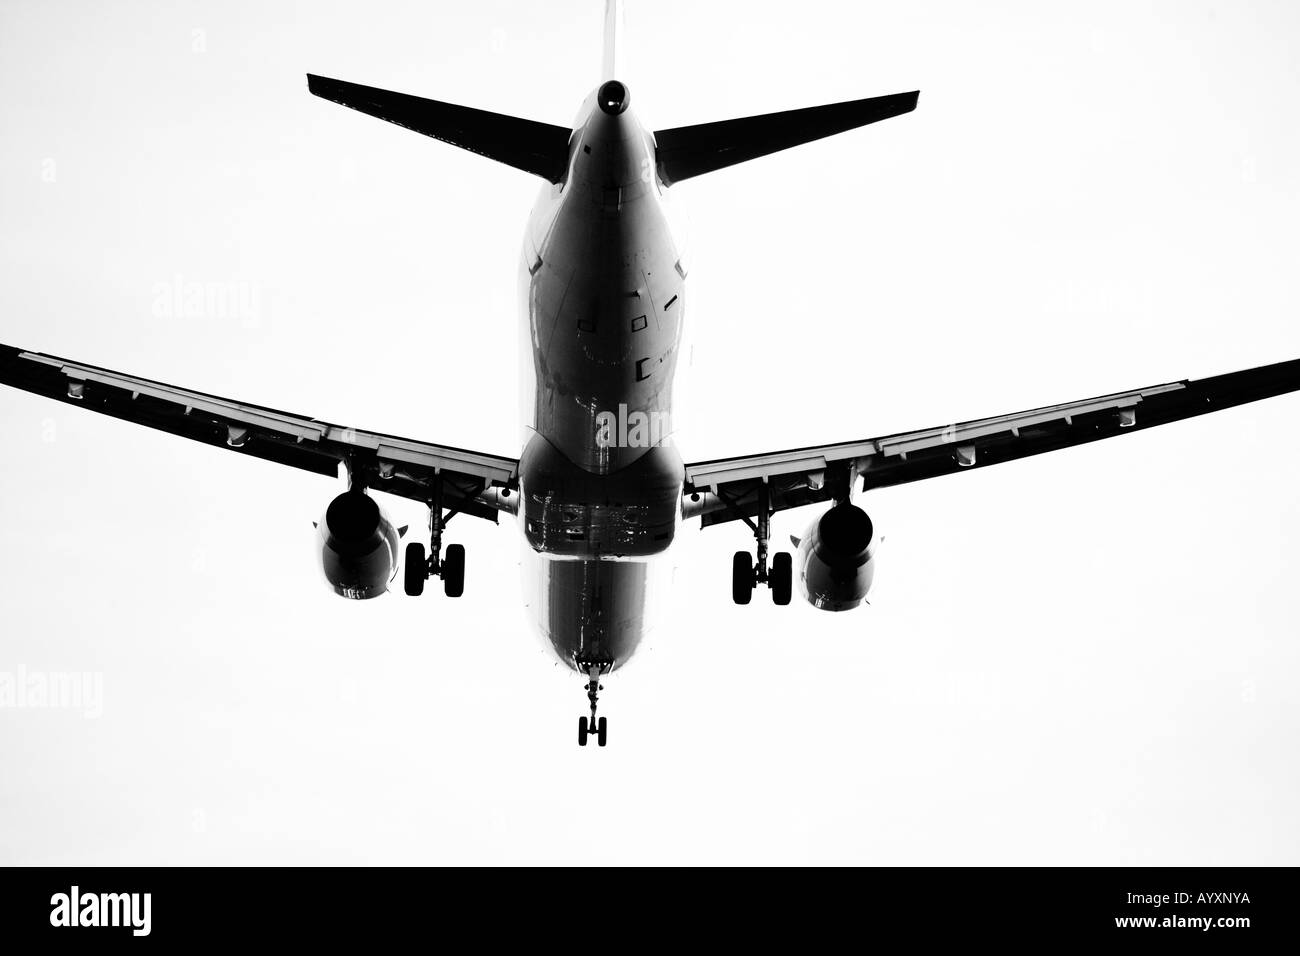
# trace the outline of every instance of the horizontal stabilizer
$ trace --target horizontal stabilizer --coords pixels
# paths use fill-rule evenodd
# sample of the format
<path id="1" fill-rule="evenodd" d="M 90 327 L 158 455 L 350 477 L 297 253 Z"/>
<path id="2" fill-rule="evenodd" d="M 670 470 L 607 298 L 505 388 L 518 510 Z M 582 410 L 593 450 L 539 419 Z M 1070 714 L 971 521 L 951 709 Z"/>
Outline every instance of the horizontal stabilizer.
<path id="1" fill-rule="evenodd" d="M 666 185 L 858 127 L 910 112 L 916 108 L 920 91 L 904 93 L 665 130 L 656 132 L 658 173 Z"/>
<path id="2" fill-rule="evenodd" d="M 309 91 L 318 96 L 539 176 L 553 183 L 561 180 L 567 165 L 570 129 L 562 127 L 308 74 Z"/>

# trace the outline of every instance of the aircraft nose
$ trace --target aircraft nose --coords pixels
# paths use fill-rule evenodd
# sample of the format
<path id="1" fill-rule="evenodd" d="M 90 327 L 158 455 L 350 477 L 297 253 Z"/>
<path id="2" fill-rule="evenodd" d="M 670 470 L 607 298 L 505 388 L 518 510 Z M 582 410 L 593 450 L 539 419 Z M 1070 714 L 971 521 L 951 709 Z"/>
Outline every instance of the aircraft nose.
<path id="1" fill-rule="evenodd" d="M 623 113 L 627 108 L 630 101 L 630 95 L 626 85 L 613 79 L 603 84 L 599 89 L 597 95 L 597 101 L 600 109 L 608 115 L 615 116 Z"/>

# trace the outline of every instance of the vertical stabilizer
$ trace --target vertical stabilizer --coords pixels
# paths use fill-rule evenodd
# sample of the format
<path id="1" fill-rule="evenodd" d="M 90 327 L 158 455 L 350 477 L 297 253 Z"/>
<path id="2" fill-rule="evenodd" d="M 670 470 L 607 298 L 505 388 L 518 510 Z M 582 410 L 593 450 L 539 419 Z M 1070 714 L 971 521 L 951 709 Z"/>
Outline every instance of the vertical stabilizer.
<path id="1" fill-rule="evenodd" d="M 617 79 L 616 70 L 626 71 L 622 56 L 622 40 L 624 29 L 623 0 L 605 0 L 602 71 L 601 82 Z"/>

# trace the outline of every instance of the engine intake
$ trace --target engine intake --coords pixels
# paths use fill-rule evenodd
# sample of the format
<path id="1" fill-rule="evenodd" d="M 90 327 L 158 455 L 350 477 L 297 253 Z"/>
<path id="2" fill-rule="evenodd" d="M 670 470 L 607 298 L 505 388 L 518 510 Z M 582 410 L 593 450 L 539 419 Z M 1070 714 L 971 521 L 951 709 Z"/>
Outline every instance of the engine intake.
<path id="1" fill-rule="evenodd" d="M 822 514 L 808 529 L 800 544 L 800 590 L 807 601 L 815 607 L 830 611 L 844 611 L 857 607 L 865 598 L 871 587 L 874 571 L 875 536 L 873 524 L 865 511 L 848 502 L 841 502 Z"/>
<path id="2" fill-rule="evenodd" d="M 342 493 L 332 501 L 318 527 L 324 576 L 338 595 L 351 599 L 368 599 L 384 594 L 397 569 L 398 534 L 377 503 L 363 492 L 352 490 Z"/>

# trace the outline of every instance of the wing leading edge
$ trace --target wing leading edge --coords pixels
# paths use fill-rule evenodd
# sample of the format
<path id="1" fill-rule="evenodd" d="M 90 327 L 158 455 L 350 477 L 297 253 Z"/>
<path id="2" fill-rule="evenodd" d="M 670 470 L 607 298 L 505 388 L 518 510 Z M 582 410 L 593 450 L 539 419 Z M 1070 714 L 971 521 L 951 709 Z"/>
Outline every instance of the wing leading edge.
<path id="1" fill-rule="evenodd" d="M 331 424 L 303 416 L 222 398 L 10 346 L 0 345 L 0 383 L 158 430 L 318 474 L 336 477 L 341 464 L 369 487 L 423 502 L 431 501 L 435 478 L 441 478 L 445 500 L 459 511 L 496 522 L 499 510 L 512 511 L 517 481 L 517 460 Z"/>
<path id="2" fill-rule="evenodd" d="M 760 490 L 766 482 L 772 509 L 778 511 L 843 497 L 859 479 L 863 490 L 913 482 L 1080 445 L 1300 390 L 1300 359 L 1191 381 L 1185 380 L 994 417 L 875 438 L 688 464 L 683 509 L 687 517 L 701 516 L 703 526 L 754 516 L 759 511 Z"/>

